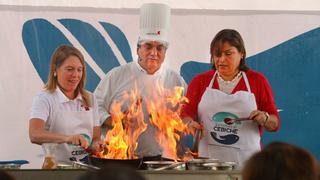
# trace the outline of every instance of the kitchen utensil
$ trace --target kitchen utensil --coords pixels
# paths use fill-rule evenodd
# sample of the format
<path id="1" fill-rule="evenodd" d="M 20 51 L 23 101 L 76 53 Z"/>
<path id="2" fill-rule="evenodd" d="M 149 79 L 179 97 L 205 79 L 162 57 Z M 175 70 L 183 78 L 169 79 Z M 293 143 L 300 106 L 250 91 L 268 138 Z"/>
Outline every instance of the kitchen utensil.
<path id="1" fill-rule="evenodd" d="M 146 164 L 147 170 L 153 170 L 164 166 L 173 164 L 175 162 L 173 161 L 145 161 L 142 163 Z"/>
<path id="2" fill-rule="evenodd" d="M 236 122 L 241 121 L 252 120 L 247 117 L 243 118 L 231 118 L 227 117 L 225 118 L 224 119 L 224 123 L 225 123 L 229 125 L 230 125 Z"/>
<path id="3" fill-rule="evenodd" d="M 100 168 L 96 166 L 91 165 L 76 161 L 74 161 L 72 165 L 73 168 L 76 169 L 88 169 L 99 170 Z"/>
<path id="4" fill-rule="evenodd" d="M 224 170 L 222 171 L 230 170 L 234 170 L 236 166 L 236 163 L 234 162 L 215 162 L 211 163 L 206 163 L 202 165 L 209 168 L 212 170 Z"/>
<path id="5" fill-rule="evenodd" d="M 209 170 L 212 168 L 205 166 L 204 165 L 204 164 L 209 163 L 217 162 L 220 160 L 216 159 L 208 159 L 204 158 L 200 159 L 201 158 L 197 159 L 192 159 L 187 161 L 186 164 L 186 169 L 189 170 Z"/>
<path id="6" fill-rule="evenodd" d="M 185 165 L 185 162 L 174 162 L 174 163 L 167 165 L 165 165 L 165 166 L 154 169 L 156 171 L 164 170 L 175 169 L 179 167 L 180 166 L 184 167 L 182 166 Z"/>
<path id="7" fill-rule="evenodd" d="M 178 170 L 185 169 L 184 162 L 165 161 L 145 161 L 142 163 L 146 164 L 147 170 L 157 170 L 155 171 L 164 170 L 174 169 Z"/>
<path id="8" fill-rule="evenodd" d="M 129 166 L 135 169 L 139 169 L 142 163 L 142 159 L 141 158 L 135 159 L 113 159 L 101 158 L 94 156 L 89 156 L 89 162 L 90 164 L 98 167 L 101 168 L 107 165 L 112 164 L 117 164 Z"/>
<path id="9" fill-rule="evenodd" d="M 196 157 L 198 154 L 198 149 L 199 143 L 201 136 L 201 129 L 196 129 L 195 134 L 193 138 L 193 143 L 191 151 L 195 154 Z"/>
<path id="10" fill-rule="evenodd" d="M 56 168 L 59 169 L 76 169 L 78 168 L 74 168 L 73 165 L 67 164 L 57 164 Z"/>

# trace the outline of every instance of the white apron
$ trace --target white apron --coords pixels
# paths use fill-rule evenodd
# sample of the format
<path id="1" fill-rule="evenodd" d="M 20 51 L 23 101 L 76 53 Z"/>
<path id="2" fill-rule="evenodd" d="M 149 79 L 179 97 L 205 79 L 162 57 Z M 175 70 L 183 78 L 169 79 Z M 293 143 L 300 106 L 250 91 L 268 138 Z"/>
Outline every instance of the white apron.
<path id="1" fill-rule="evenodd" d="M 242 117 L 249 117 L 249 115 L 252 111 L 257 109 L 257 107 L 254 94 L 251 91 L 246 75 L 243 71 L 242 74 L 248 91 L 239 91 L 234 94 L 227 94 L 217 89 L 213 89 L 212 86 L 217 73 L 215 73 L 209 85 L 206 89 L 202 97 L 198 106 L 198 112 L 200 121 L 204 124 L 204 136 L 199 143 L 199 157 L 205 157 L 216 158 L 222 161 L 232 161 L 237 163 L 240 170 L 245 161 L 254 153 L 260 150 L 260 135 L 258 125 L 250 121 L 243 121 L 228 125 L 224 123 L 224 118 L 227 117 L 233 118 Z"/>
<path id="2" fill-rule="evenodd" d="M 90 110 L 77 112 L 65 111 L 64 112 L 62 108 L 57 117 L 52 123 L 49 130 L 51 132 L 59 133 L 67 135 L 84 134 L 88 136 L 90 141 L 87 143 L 90 145 L 92 139 L 93 133 L 93 113 L 91 107 Z M 68 164 L 72 161 L 83 161 L 88 154 L 82 147 L 66 143 L 62 143 L 57 145 L 54 152 L 54 156 L 58 164 L 61 163 Z"/>

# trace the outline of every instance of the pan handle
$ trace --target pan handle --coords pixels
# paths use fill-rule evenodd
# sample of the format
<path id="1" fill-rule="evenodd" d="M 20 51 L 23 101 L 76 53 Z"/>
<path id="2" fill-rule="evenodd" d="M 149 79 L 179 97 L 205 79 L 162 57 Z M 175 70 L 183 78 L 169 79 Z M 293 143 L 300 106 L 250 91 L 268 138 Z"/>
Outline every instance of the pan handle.
<path id="1" fill-rule="evenodd" d="M 78 161 L 74 161 L 73 163 L 73 167 L 80 168 L 91 169 L 95 170 L 99 170 L 100 168 L 95 166 L 83 163 Z"/>
<path id="2" fill-rule="evenodd" d="M 201 135 L 201 129 L 196 129 L 195 134 L 193 138 L 193 145 L 191 151 L 196 154 L 198 153 L 198 148 Z"/>

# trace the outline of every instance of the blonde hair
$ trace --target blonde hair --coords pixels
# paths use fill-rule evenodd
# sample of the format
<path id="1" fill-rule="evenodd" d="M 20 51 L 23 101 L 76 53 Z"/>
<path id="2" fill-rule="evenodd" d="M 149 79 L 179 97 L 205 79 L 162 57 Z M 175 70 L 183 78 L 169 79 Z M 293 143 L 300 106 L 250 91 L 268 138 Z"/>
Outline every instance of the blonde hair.
<path id="1" fill-rule="evenodd" d="M 45 89 L 52 93 L 56 90 L 58 83 L 57 78 L 55 74 L 57 68 L 58 68 L 64 63 L 67 58 L 71 56 L 75 56 L 78 57 L 83 67 L 83 72 L 82 77 L 79 83 L 75 93 L 77 94 L 80 93 L 83 99 L 85 107 L 86 106 L 91 107 L 91 101 L 89 93 L 84 89 L 86 78 L 86 68 L 84 58 L 82 54 L 79 50 L 74 47 L 67 45 L 60 45 L 54 52 L 51 58 L 50 68 L 48 76 L 48 80 L 45 86 Z"/>

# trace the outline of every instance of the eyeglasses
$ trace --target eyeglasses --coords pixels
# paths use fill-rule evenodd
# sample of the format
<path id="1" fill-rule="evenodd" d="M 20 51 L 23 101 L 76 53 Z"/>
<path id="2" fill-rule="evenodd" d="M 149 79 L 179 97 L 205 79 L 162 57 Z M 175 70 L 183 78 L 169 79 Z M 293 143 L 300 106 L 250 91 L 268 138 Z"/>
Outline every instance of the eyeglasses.
<path id="1" fill-rule="evenodd" d="M 159 44 L 155 45 L 151 43 L 142 43 L 144 44 L 140 44 L 139 47 L 144 50 L 146 51 L 150 51 L 154 49 L 155 48 L 157 52 L 162 53 L 164 53 L 166 51 L 167 47 L 163 44 Z"/>

